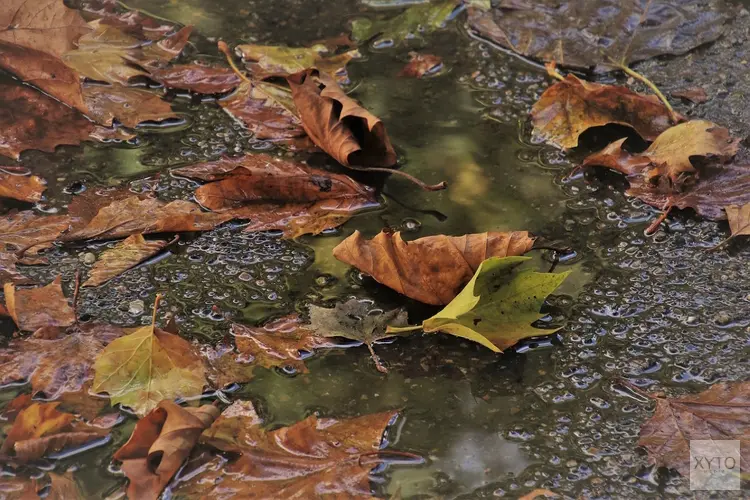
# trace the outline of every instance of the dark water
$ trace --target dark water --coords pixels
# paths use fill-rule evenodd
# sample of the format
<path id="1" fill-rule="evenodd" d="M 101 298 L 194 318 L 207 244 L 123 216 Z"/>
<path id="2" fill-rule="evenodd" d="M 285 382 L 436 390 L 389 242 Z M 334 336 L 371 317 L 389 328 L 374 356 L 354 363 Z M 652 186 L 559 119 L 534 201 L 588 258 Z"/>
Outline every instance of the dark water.
<path id="1" fill-rule="evenodd" d="M 393 49 L 362 48 L 365 57 L 349 64 L 352 94 L 385 122 L 404 169 L 430 183 L 447 180 L 451 188 L 439 193 L 423 193 L 397 177 L 385 181 L 383 209 L 358 216 L 333 233 L 292 242 L 267 234 L 245 234 L 230 226 L 182 241 L 175 255 L 131 271 L 102 287 L 82 291 L 79 311 L 123 326 L 150 322 L 149 304 L 157 292 L 166 294 L 163 310 L 175 313 L 183 333 L 203 342 L 215 343 L 225 335 L 232 320 L 253 325 L 291 311 L 352 296 L 372 299 L 383 309 L 407 303 L 413 323 L 427 314 L 423 308 L 356 274 L 331 256 L 331 249 L 357 228 L 371 237 L 384 227 L 400 228 L 413 237 L 513 229 L 528 230 L 576 251 L 557 268 L 574 272 L 548 304 L 551 320 L 566 325 L 555 337 L 522 343 L 514 350 L 498 356 L 480 346 L 441 335 L 413 336 L 376 348 L 391 372 L 379 374 L 364 348 L 321 353 L 307 361 L 310 373 L 293 375 L 265 370 L 229 398 L 252 399 L 270 426 L 288 425 L 312 413 L 342 417 L 403 408 L 390 447 L 424 455 L 426 463 L 420 466 L 391 465 L 373 476 L 373 492 L 384 497 L 399 491 L 403 498 L 514 498 L 541 486 L 572 497 L 690 496 L 686 479 L 649 467 L 644 453 L 635 446 L 640 425 L 651 415 L 652 405 L 622 389 L 620 379 L 674 395 L 697 392 L 718 381 L 747 378 L 750 325 L 750 274 L 747 245 L 737 244 L 725 251 L 705 252 L 727 236 L 727 227 L 678 215 L 652 237 L 642 234 L 656 211 L 623 195 L 623 183 L 615 177 L 569 175 L 575 162 L 551 147 L 529 143 L 527 111 L 549 82 L 544 71 L 469 36 L 461 12 L 444 27 Z M 70 197 L 62 191 L 76 181 L 91 187 L 131 182 L 134 188 L 156 187 L 164 198 L 187 197 L 196 184 L 157 174 L 170 167 L 216 158 L 221 154 L 266 149 L 215 106 L 177 99 L 177 108 L 185 113 L 186 126 L 153 130 L 134 146 L 61 148 L 54 155 L 27 151 L 22 161 L 50 181 L 48 209 L 63 209 Z M 183 24 L 194 24 L 200 35 L 191 55 L 207 50 L 215 37 L 234 42 L 301 45 L 348 31 L 348 21 L 357 15 L 386 16 L 396 13 L 349 0 L 266 1 L 138 0 L 129 5 Z M 112 451 L 129 437 L 134 419 L 116 428 L 111 445 L 53 463 L 58 472 L 75 465 L 82 489 L 93 498 L 107 496 L 125 482 L 110 465 Z M 442 56 L 448 71 L 438 77 L 422 80 L 396 78 L 412 49 Z M 108 244 L 84 248 L 66 247 L 55 250 L 52 266 L 36 271 L 41 282 L 62 273 L 69 283 L 85 252 L 101 252 Z M 130 314 L 130 304 L 137 299 L 148 304 L 142 314 Z M 11 400 L 18 391 L 3 390 L 0 399 Z M 537 254 L 538 265 L 547 266 L 545 255 Z M 225 315 L 211 313 L 216 305 Z"/>

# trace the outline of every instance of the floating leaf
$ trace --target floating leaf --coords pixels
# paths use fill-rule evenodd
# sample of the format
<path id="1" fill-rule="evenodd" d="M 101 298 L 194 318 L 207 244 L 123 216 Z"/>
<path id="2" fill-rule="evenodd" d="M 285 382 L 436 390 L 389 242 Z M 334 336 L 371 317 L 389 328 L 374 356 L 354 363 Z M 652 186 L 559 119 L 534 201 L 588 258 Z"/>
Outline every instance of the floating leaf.
<path id="1" fill-rule="evenodd" d="M 256 79 L 261 79 L 273 76 L 287 76 L 314 67 L 321 71 L 329 74 L 340 82 L 348 80 L 346 65 L 353 59 L 361 57 L 360 52 L 356 49 L 337 54 L 323 42 L 309 47 L 294 48 L 283 46 L 268 46 L 252 44 L 237 45 L 236 49 L 245 61 L 249 61 L 248 68 Z"/>
<path id="2" fill-rule="evenodd" d="M 436 30 L 444 25 L 460 2 L 456 0 L 440 0 L 432 2 L 419 4 L 410 7 L 398 15 L 389 19 L 375 21 L 365 18 L 355 19 L 352 23 L 352 38 L 358 41 L 364 41 L 372 39 L 371 45 L 376 48 L 398 46 L 408 39 L 416 38 Z"/>
<path id="3" fill-rule="evenodd" d="M 228 68 L 207 66 L 198 64 L 188 64 L 184 65 L 174 65 L 159 69 L 151 69 L 148 77 L 168 88 L 176 88 L 202 94 L 218 94 L 232 91 L 240 85 L 241 81 L 238 75 L 232 70 Z"/>
<path id="4" fill-rule="evenodd" d="M 40 216 L 29 210 L 0 216 L 0 249 L 13 251 L 18 253 L 26 251 L 33 247 L 46 246 L 58 238 L 62 232 L 69 228 L 71 220 L 68 216 Z"/>
<path id="5" fill-rule="evenodd" d="M 122 125 L 133 128 L 144 122 L 160 122 L 165 120 L 178 118 L 178 115 L 173 112 L 170 104 L 163 100 L 160 96 L 142 89 L 129 88 L 118 85 L 105 86 L 95 85 L 87 85 L 83 90 L 90 117 L 101 123 L 111 125 L 116 118 Z"/>
<path id="6" fill-rule="evenodd" d="M 456 237 L 440 235 L 421 238 L 413 241 L 405 242 L 399 233 L 380 232 L 373 240 L 365 240 L 358 231 L 357 231 L 333 249 L 333 255 L 339 260 L 356 267 L 381 283 L 404 295 L 428 304 L 445 305 L 452 301 L 463 287 L 472 277 L 483 261 L 490 257 L 520 256 L 532 249 L 535 238 L 523 231 L 502 233 L 496 232 L 473 234 Z"/>
<path id="7" fill-rule="evenodd" d="M 6 306 L 15 323 L 21 331 L 33 331 L 45 327 L 67 327 L 73 325 L 76 321 L 75 314 L 64 295 L 61 285 L 61 278 L 59 275 L 54 281 L 44 287 L 28 289 L 17 289 L 13 283 L 5 283 L 4 288 Z"/>
<path id="8" fill-rule="evenodd" d="M 387 332 L 396 333 L 409 331 L 420 328 L 426 332 L 443 332 L 477 342 L 498 353 L 527 337 L 552 334 L 559 329 L 538 329 L 530 325 L 544 316 L 539 312 L 547 296 L 563 282 L 570 272 L 555 274 L 534 272 L 528 269 L 522 270 L 518 266 L 531 259 L 527 257 L 493 257 L 483 262 L 472 279 L 455 299 L 440 312 L 422 323 L 421 327 L 389 328 Z"/>
<path id="9" fill-rule="evenodd" d="M 14 253 L 2 252 L 0 250 L 0 285 L 4 285 L 7 283 L 13 283 L 18 285 L 23 284 L 30 284 L 32 281 L 20 273 L 16 267 L 19 261 L 18 257 Z"/>
<path id="10" fill-rule="evenodd" d="M 710 99 L 708 95 L 704 89 L 700 87 L 691 87 L 671 92 L 671 95 L 676 98 L 681 98 L 696 104 L 701 104 L 706 102 Z"/>
<path id="11" fill-rule="evenodd" d="M 130 236 L 111 249 L 104 252 L 100 257 L 91 270 L 89 279 L 83 283 L 82 287 L 98 286 L 121 274 L 161 251 L 161 250 L 171 242 L 164 240 L 146 240 L 141 233 Z"/>
<path id="12" fill-rule="evenodd" d="M 26 202 L 33 203 L 41 201 L 43 194 L 46 189 L 46 182 L 41 178 L 31 174 L 27 170 L 20 168 L 8 167 L 0 166 L 0 198 L 8 198 Z"/>
<path id="13" fill-rule="evenodd" d="M 428 54 L 421 54 L 414 52 L 410 52 L 410 62 L 400 71 L 399 76 L 404 76 L 416 78 L 422 78 L 426 76 L 433 76 L 441 72 L 444 66 L 442 60 L 439 56 Z"/>

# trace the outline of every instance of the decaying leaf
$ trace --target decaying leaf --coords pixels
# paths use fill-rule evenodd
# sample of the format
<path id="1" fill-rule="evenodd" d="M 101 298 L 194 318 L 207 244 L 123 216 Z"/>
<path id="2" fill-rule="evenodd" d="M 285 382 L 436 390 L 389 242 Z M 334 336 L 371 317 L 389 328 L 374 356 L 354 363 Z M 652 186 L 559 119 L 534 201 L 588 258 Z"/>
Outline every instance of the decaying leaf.
<path id="1" fill-rule="evenodd" d="M 287 78 L 291 88 L 293 99 L 304 128 L 314 143 L 343 165 L 349 166 L 390 167 L 394 165 L 397 159 L 384 125 L 381 121 L 345 94 L 332 77 L 315 69 L 309 69 L 292 75 Z"/>
<path id="2" fill-rule="evenodd" d="M 418 78 L 422 78 L 425 76 L 432 76 L 437 74 L 442 71 L 443 67 L 442 58 L 434 55 L 411 52 L 409 63 L 403 68 L 399 74 L 399 76 L 404 76 Z"/>
<path id="3" fill-rule="evenodd" d="M 367 346 L 378 370 L 384 373 L 387 371 L 374 351 L 373 346 L 376 341 L 397 335 L 386 331 L 387 326 L 400 327 L 405 326 L 408 321 L 408 314 L 404 308 L 384 312 L 378 309 L 374 311 L 370 303 L 356 299 L 351 299 L 343 303 L 337 303 L 334 308 L 324 308 L 312 305 L 309 307 L 310 313 L 310 329 L 317 335 L 323 337 L 342 337 L 361 342 Z"/>
<path id="4" fill-rule="evenodd" d="M 17 289 L 13 283 L 5 283 L 4 288 L 6 307 L 20 331 L 35 331 L 40 328 L 47 327 L 67 327 L 72 325 L 76 322 L 75 313 L 64 295 L 61 284 L 62 280 L 59 275 L 54 281 L 44 287 L 27 289 Z"/>
<path id="5" fill-rule="evenodd" d="M 373 20 L 365 18 L 355 19 L 352 23 L 352 38 L 358 41 L 372 40 L 371 45 L 376 48 L 397 46 L 410 39 L 432 32 L 444 25 L 460 2 L 456 0 L 440 0 L 414 5 L 410 7 L 397 16 L 382 20 Z"/>
<path id="6" fill-rule="evenodd" d="M 690 451 L 690 440 L 739 440 L 741 457 L 740 469 L 744 471 L 750 461 L 750 440 L 748 430 L 750 423 L 750 382 L 739 383 L 717 383 L 699 394 L 672 399 L 652 396 L 656 402 L 656 413 L 641 427 L 638 445 L 646 449 L 652 463 L 677 470 L 681 475 L 688 477 L 691 466 Z"/>
<path id="7" fill-rule="evenodd" d="M 13 283 L 17 285 L 28 284 L 32 283 L 32 281 L 20 273 L 16 267 L 19 261 L 18 257 L 14 253 L 4 252 L 0 251 L 0 285 L 4 286 L 7 283 Z"/>
<path id="8" fill-rule="evenodd" d="M 163 38 L 176 29 L 174 24 L 166 22 L 162 19 L 153 18 L 138 10 L 130 10 L 125 8 L 121 2 L 110 0 L 89 0 L 80 5 L 83 11 L 93 15 L 105 23 L 118 28 L 140 39 L 157 41 Z"/>
<path id="9" fill-rule="evenodd" d="M 709 96 L 703 88 L 699 87 L 691 87 L 671 92 L 671 95 L 676 98 L 681 98 L 696 104 L 701 104 L 706 102 L 709 100 Z"/>
<path id="10" fill-rule="evenodd" d="M 153 69 L 149 71 L 149 78 L 169 88 L 175 88 L 201 94 L 219 94 L 232 91 L 240 85 L 241 81 L 238 75 L 229 68 L 208 66 L 199 64 L 186 64 L 184 65 L 173 65 L 159 69 Z"/>
<path id="11" fill-rule="evenodd" d="M 381 283 L 404 295 L 428 304 L 445 305 L 455 298 L 462 288 L 472 278 L 482 262 L 491 257 L 521 256 L 532 248 L 535 238 L 524 231 L 502 233 L 498 232 L 483 233 L 452 237 L 441 235 L 425 237 L 406 243 L 399 233 L 380 232 L 373 240 L 365 240 L 358 230 L 352 235 L 338 245 L 333 251 L 334 256 L 339 260 L 356 267 Z"/>
<path id="12" fill-rule="evenodd" d="M 672 126 L 669 112 L 662 102 L 655 96 L 637 94 L 622 86 L 603 85 L 584 81 L 572 75 L 568 75 L 564 80 L 556 83 L 546 90 L 534 105 L 531 112 L 534 137 L 564 149 L 577 147 L 580 134 L 591 128 L 611 124 L 617 124 L 632 127 L 644 140 L 652 141 Z"/>
<path id="13" fill-rule="evenodd" d="M 344 420 L 311 416 L 291 426 L 269 431 L 261 427 L 255 413 L 236 402 L 225 411 L 201 437 L 201 443 L 233 455 L 230 461 L 219 457 L 213 459 L 197 473 L 185 475 L 174 487 L 174 494 L 209 498 L 219 495 L 226 497 L 287 498 L 316 498 L 326 493 L 341 498 L 372 498 L 368 473 L 379 462 L 371 458 L 379 452 L 382 438 L 387 425 L 395 418 L 397 412 L 385 412 Z"/>
<path id="14" fill-rule="evenodd" d="M 248 68 L 256 79 L 261 79 L 273 76 L 287 76 L 314 67 L 321 71 L 329 74 L 340 82 L 349 80 L 345 65 L 353 59 L 361 57 L 361 53 L 356 48 L 337 54 L 323 42 L 309 47 L 294 48 L 283 46 L 268 46 L 252 44 L 237 45 L 236 50 L 244 60 L 249 62 Z"/>
<path id="15" fill-rule="evenodd" d="M 136 425 L 128 442 L 115 452 L 114 458 L 123 462 L 122 469 L 130 481 L 127 492 L 129 499 L 157 499 L 165 487 L 190 454 L 203 431 L 209 427 L 220 414 L 220 410 L 215 405 L 205 405 L 198 408 L 183 408 L 172 402 L 165 400 L 141 419 Z"/>
<path id="16" fill-rule="evenodd" d="M 144 415 L 153 409 L 163 400 L 170 400 L 180 397 L 187 397 L 199 395 L 206 384 L 205 367 L 196 349 L 189 342 L 174 334 L 168 333 L 154 326 L 154 322 L 159 299 L 157 298 L 152 324 L 140 328 L 130 334 L 114 340 L 99 354 L 94 365 L 95 376 L 92 388 L 93 392 L 105 392 L 109 394 L 112 405 L 119 403 L 130 407 L 139 415 Z"/>
<path id="17" fill-rule="evenodd" d="M 104 252 L 92 268 L 89 279 L 83 283 L 82 287 L 98 286 L 121 274 L 161 251 L 170 242 L 165 240 L 145 240 L 142 234 L 133 234 L 111 249 Z"/>
<path id="18" fill-rule="evenodd" d="M 750 235 L 750 203 L 740 206 L 733 205 L 725 207 L 727 217 L 729 224 L 732 237 L 743 235 Z"/>
<path id="19" fill-rule="evenodd" d="M 0 166 L 0 198 L 8 198 L 26 202 L 34 203 L 40 201 L 46 188 L 46 182 L 41 178 L 31 174 L 28 170 L 20 168 Z"/>
<path id="20" fill-rule="evenodd" d="M 443 332 L 474 341 L 496 352 L 500 352 L 527 337 L 552 334 L 559 329 L 538 329 L 530 325 L 544 316 L 539 312 L 546 298 L 562 283 L 569 273 L 538 273 L 528 269 L 523 270 L 518 267 L 531 258 L 525 257 L 493 257 L 483 262 L 472 279 L 455 299 L 436 315 L 424 321 L 421 327 L 425 332 Z M 390 326 L 387 332 L 394 333 L 410 331 L 420 327 L 395 328 Z"/>
<path id="21" fill-rule="evenodd" d="M 71 220 L 68 216 L 40 216 L 30 210 L 7 214 L 0 217 L 0 250 L 11 251 L 19 253 L 34 247 L 45 246 L 56 240 L 62 232 L 69 228 Z"/>
<path id="22" fill-rule="evenodd" d="M 731 137 L 727 129 L 705 120 L 693 120 L 671 127 L 657 137 L 647 150 L 641 153 L 633 154 L 624 151 L 622 147 L 626 139 L 622 139 L 611 144 L 601 151 L 593 154 L 585 159 L 583 166 L 595 165 L 604 166 L 621 172 L 629 176 L 642 175 L 648 184 L 658 184 L 662 182 L 675 187 L 681 186 L 687 176 L 696 172 L 691 163 L 691 158 L 700 157 L 709 157 L 725 162 L 731 159 L 738 151 L 740 139 Z"/>
<path id="23" fill-rule="evenodd" d="M 490 10 L 469 7 L 469 26 L 483 37 L 522 55 L 547 62 L 554 61 L 563 66 L 582 68 L 596 67 L 602 70 L 617 69 L 610 62 L 621 63 L 625 65 L 660 55 L 676 55 L 685 53 L 698 46 L 716 39 L 721 35 L 728 17 L 727 4 L 714 0 L 705 2 L 674 0 L 647 0 L 632 2 L 603 2 L 594 0 L 541 0 L 525 1 L 503 0 Z"/>
<path id="24" fill-rule="evenodd" d="M 165 120 L 179 118 L 172 110 L 170 104 L 163 100 L 160 96 L 142 89 L 129 88 L 116 84 L 111 86 L 89 85 L 84 87 L 83 92 L 89 112 L 87 113 L 99 123 L 110 125 L 115 119 L 125 126 L 133 128 L 144 122 L 160 122 Z"/>

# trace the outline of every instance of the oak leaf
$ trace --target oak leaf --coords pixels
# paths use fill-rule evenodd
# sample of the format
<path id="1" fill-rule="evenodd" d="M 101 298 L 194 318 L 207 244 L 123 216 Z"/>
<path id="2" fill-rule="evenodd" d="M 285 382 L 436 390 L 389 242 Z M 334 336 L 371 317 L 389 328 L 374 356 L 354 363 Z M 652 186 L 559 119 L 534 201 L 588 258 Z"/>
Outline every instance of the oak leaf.
<path id="1" fill-rule="evenodd" d="M 565 79 L 554 84 L 546 90 L 532 108 L 533 136 L 563 149 L 576 147 L 581 134 L 590 128 L 612 124 L 617 124 L 631 127 L 647 141 L 652 141 L 672 126 L 669 112 L 662 102 L 655 96 L 638 94 L 622 86 L 604 85 L 583 81 L 572 75 L 568 75 Z"/>
<path id="2" fill-rule="evenodd" d="M 188 457 L 203 431 L 209 427 L 220 414 L 220 410 L 215 405 L 205 405 L 198 408 L 183 408 L 172 402 L 166 400 L 160 402 L 158 406 L 138 421 L 128 442 L 115 452 L 114 458 L 123 462 L 122 469 L 130 481 L 127 493 L 130 499 L 151 499 L 156 500 L 174 475 Z"/>
<path id="3" fill-rule="evenodd" d="M 44 287 L 27 289 L 17 289 L 13 283 L 5 283 L 4 288 L 6 307 L 20 331 L 34 331 L 44 327 L 67 327 L 72 325 L 76 322 L 75 313 L 64 295 L 61 284 L 62 279 L 59 275 L 54 281 Z"/>
<path id="4" fill-rule="evenodd" d="M 163 68 L 150 69 L 148 77 L 168 88 L 174 88 L 202 94 L 219 94 L 229 92 L 238 87 L 241 81 L 238 75 L 229 68 L 208 66 L 197 64 L 187 64 L 183 65 L 174 65 Z"/>
<path id="5" fill-rule="evenodd" d="M 346 95 L 331 76 L 316 69 L 308 69 L 287 77 L 296 108 L 305 130 L 315 144 L 344 166 L 392 167 L 397 159 L 384 125 L 380 120 L 352 99 Z"/>
<path id="6" fill-rule="evenodd" d="M 358 231 L 351 235 L 333 250 L 334 257 L 370 275 L 377 281 L 411 298 L 428 304 L 445 305 L 455 298 L 461 289 L 472 277 L 483 261 L 490 257 L 520 256 L 532 249 L 535 238 L 525 231 L 500 233 L 496 232 L 473 234 L 455 237 L 441 235 L 425 237 L 406 243 L 399 233 L 380 232 L 373 240 L 365 240 Z"/>
<path id="7" fill-rule="evenodd" d="M 309 68 L 314 67 L 330 75 L 340 82 L 348 81 L 346 66 L 352 59 L 361 58 L 361 53 L 355 48 L 338 54 L 334 52 L 336 47 L 330 47 L 325 43 L 319 43 L 309 47 L 296 48 L 283 46 L 268 46 L 253 44 L 242 44 L 237 46 L 236 50 L 247 63 L 247 67 L 256 79 L 262 79 L 273 76 L 287 76 Z"/>
<path id="8" fill-rule="evenodd" d="M 311 416 L 288 427 L 267 431 L 260 426 L 256 415 L 242 407 L 234 409 L 235 404 L 226 410 L 201 437 L 201 443 L 238 457 L 230 460 L 215 458 L 197 473 L 188 475 L 174 486 L 175 493 L 202 497 L 227 496 L 269 498 L 314 498 L 326 493 L 343 498 L 371 498 L 369 473 L 378 461 L 364 459 L 378 454 L 386 426 L 396 417 L 397 412 L 385 412 L 344 420 Z"/>
<path id="9" fill-rule="evenodd" d="M 428 333 L 441 332 L 472 340 L 496 352 L 501 352 L 521 340 L 533 336 L 551 334 L 560 329 L 537 329 L 531 324 L 545 316 L 539 312 L 547 296 L 561 284 L 569 273 L 537 273 L 530 270 L 519 270 L 519 266 L 531 258 L 527 257 L 493 257 L 482 263 L 469 283 L 443 310 L 425 321 L 418 327 L 389 327 L 387 333 L 404 333 L 418 329 Z"/>
<path id="10" fill-rule="evenodd" d="M 681 474 L 687 478 L 691 467 L 690 448 L 690 440 L 739 440 L 741 456 L 740 468 L 744 469 L 750 461 L 750 440 L 748 430 L 750 423 L 750 383 L 717 383 L 699 394 L 672 399 L 655 396 L 651 396 L 656 402 L 656 412 L 641 428 L 638 444 L 646 449 L 652 463 L 677 470 Z"/>
<path id="11" fill-rule="evenodd" d="M 371 45 L 376 48 L 391 47 L 400 45 L 406 41 L 416 38 L 434 31 L 443 26 L 450 18 L 453 12 L 461 2 L 457 0 L 437 0 L 439 1 L 413 5 L 397 16 L 382 20 L 373 20 L 366 18 L 358 18 L 352 21 L 352 38 L 358 41 L 366 41 L 371 40 Z"/>
<path id="12" fill-rule="evenodd" d="M 46 189 L 46 182 L 40 177 L 33 175 L 27 170 L 23 168 L 0 166 L 0 198 L 8 198 L 31 203 L 35 203 L 41 200 Z"/>
<path id="13" fill-rule="evenodd" d="M 406 66 L 400 71 L 399 76 L 404 76 L 416 78 L 422 78 L 426 76 L 433 76 L 442 71 L 444 67 L 441 57 L 429 54 L 422 54 L 414 52 L 409 53 L 410 60 Z"/>
<path id="14" fill-rule="evenodd" d="M 89 279 L 83 283 L 82 287 L 98 286 L 134 267 L 145 260 L 160 252 L 160 251 L 171 242 L 164 240 L 145 240 L 142 234 L 134 234 L 103 253 L 91 269 Z"/>

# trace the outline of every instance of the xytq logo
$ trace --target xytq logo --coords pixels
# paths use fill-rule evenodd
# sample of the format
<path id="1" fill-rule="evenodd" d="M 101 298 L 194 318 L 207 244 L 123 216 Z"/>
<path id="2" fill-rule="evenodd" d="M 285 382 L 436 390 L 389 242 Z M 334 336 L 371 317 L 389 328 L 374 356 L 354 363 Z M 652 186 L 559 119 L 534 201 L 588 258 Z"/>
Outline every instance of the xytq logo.
<path id="1" fill-rule="evenodd" d="M 690 440 L 690 490 L 739 490 L 741 486 L 741 472 L 740 468 L 741 446 L 739 440 Z"/>

